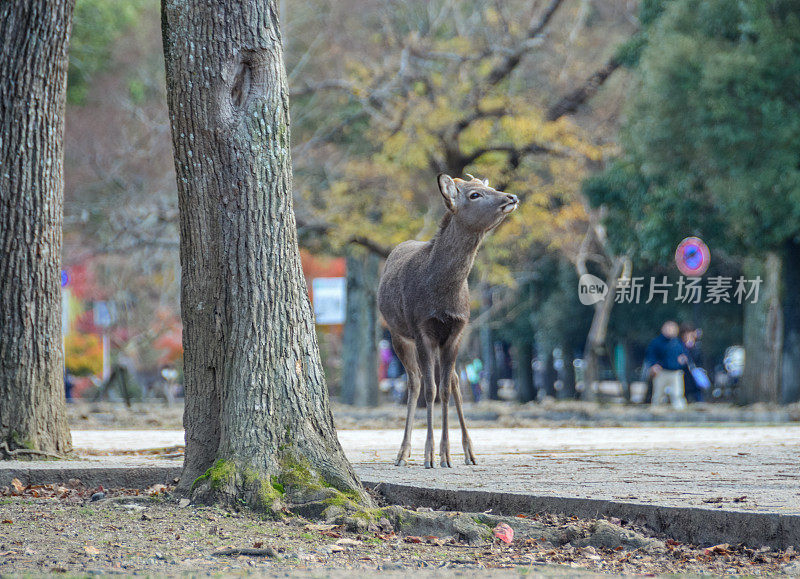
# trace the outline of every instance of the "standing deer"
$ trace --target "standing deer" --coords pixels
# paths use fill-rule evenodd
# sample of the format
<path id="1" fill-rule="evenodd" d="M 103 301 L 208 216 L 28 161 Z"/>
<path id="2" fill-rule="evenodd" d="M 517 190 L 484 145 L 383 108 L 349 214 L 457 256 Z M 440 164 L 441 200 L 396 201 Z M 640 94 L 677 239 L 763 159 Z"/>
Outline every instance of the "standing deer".
<path id="1" fill-rule="evenodd" d="M 391 332 L 393 346 L 406 369 L 408 378 L 408 403 L 404 437 L 396 462 L 397 466 L 404 466 L 410 455 L 410 440 L 414 413 L 422 381 L 427 407 L 427 433 L 424 468 L 434 468 L 433 406 L 438 385 L 443 417 L 440 457 L 442 467 L 451 467 L 448 432 L 448 403 L 452 392 L 460 424 L 466 465 L 476 464 L 462 409 L 462 399 L 455 364 L 461 336 L 469 320 L 470 303 L 467 279 L 478 249 L 486 233 L 496 227 L 517 207 L 519 200 L 515 195 L 500 192 L 490 187 L 487 180 L 482 181 L 469 175 L 470 181 L 466 181 L 440 173 L 438 183 L 447 211 L 435 236 L 429 242 L 407 241 L 400 244 L 388 256 L 378 291 L 379 308 Z"/>

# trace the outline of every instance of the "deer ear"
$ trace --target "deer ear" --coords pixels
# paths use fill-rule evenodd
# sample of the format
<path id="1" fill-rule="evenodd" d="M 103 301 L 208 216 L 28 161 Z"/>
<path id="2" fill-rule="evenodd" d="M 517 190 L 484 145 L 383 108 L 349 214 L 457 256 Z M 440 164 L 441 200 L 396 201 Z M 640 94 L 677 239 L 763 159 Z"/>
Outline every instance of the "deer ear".
<path id="1" fill-rule="evenodd" d="M 456 199 L 458 192 L 456 185 L 452 178 L 443 173 L 438 176 L 438 184 L 446 206 L 449 210 L 455 213 L 456 209 Z"/>

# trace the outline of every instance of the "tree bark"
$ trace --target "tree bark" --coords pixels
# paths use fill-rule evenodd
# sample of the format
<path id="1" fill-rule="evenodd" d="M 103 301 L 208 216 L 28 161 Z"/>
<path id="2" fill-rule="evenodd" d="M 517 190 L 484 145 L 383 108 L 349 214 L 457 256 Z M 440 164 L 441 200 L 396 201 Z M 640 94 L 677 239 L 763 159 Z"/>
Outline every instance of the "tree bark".
<path id="1" fill-rule="evenodd" d="M 0 255 L 0 426 L 0 458 L 20 455 L 37 456 L 68 453 L 71 449 L 71 440 L 66 417 L 60 293 L 63 202 L 63 135 L 69 39 L 74 2 L 49 0 L 8 0 L 0 4 L 0 227 L 2 248 Z"/>
<path id="2" fill-rule="evenodd" d="M 525 403 L 536 400 L 536 391 L 534 383 L 532 364 L 533 360 L 533 344 L 531 340 L 523 338 L 518 340 L 515 347 L 517 361 L 516 366 L 516 385 L 520 402 Z"/>
<path id="3" fill-rule="evenodd" d="M 781 259 L 777 254 L 772 253 L 767 255 L 765 262 L 758 258 L 749 258 L 745 264 L 745 278 L 752 279 L 759 275 L 763 281 L 760 287 L 758 301 L 753 304 L 749 301 L 744 304 L 744 343 L 746 356 L 744 373 L 738 395 L 738 401 L 742 404 L 751 404 L 757 402 L 780 402 L 781 362 L 783 339 L 783 329 L 782 310 L 780 301 Z"/>
<path id="4" fill-rule="evenodd" d="M 379 327 L 377 319 L 377 290 L 379 279 L 380 258 L 377 254 L 349 243 L 346 252 L 347 274 L 347 294 L 346 317 L 343 336 L 343 362 L 341 398 L 343 403 L 362 407 L 378 405 L 378 353 Z"/>
<path id="5" fill-rule="evenodd" d="M 782 295 L 783 293 L 783 339 L 781 389 L 781 403 L 787 404 L 800 400 L 800 242 L 791 239 L 786 243 L 784 254 Z"/>
<path id="6" fill-rule="evenodd" d="M 258 2 L 162 0 L 162 21 L 168 99 L 178 186 L 181 240 L 183 341 L 184 349 L 186 455 L 179 490 L 191 491 L 195 500 L 244 500 L 256 508 L 269 507 L 270 483 L 298 464 L 325 485 L 354 493 L 364 502 L 369 502 L 337 439 L 319 354 L 307 290 L 301 270 L 292 200 L 288 93 L 275 0 Z"/>

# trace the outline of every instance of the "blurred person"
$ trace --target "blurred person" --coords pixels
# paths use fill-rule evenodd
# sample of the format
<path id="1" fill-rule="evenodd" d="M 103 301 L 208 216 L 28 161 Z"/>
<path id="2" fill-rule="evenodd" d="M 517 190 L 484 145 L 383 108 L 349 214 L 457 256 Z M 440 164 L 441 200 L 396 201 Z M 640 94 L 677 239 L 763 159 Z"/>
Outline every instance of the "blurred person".
<path id="1" fill-rule="evenodd" d="M 69 370 L 65 370 L 64 381 L 66 402 L 73 402 L 73 389 L 75 385 L 73 378 L 70 373 Z"/>
<path id="2" fill-rule="evenodd" d="M 390 384 L 393 400 L 398 403 L 402 403 L 406 388 L 405 381 L 403 378 L 405 371 L 401 362 L 392 349 L 391 354 L 391 358 L 387 366 L 386 376 Z"/>
<path id="3" fill-rule="evenodd" d="M 684 374 L 684 393 L 688 403 L 703 401 L 703 393 L 705 388 L 709 385 L 707 375 L 704 381 L 702 376 L 699 375 L 703 370 L 697 366 L 702 364 L 701 353 L 698 342 L 700 330 L 695 328 L 691 323 L 684 323 L 680 325 L 679 338 L 684 347 L 684 353 L 686 357 L 686 362 Z"/>
<path id="4" fill-rule="evenodd" d="M 465 369 L 468 383 L 469 383 L 472 393 L 474 402 L 479 402 L 482 396 L 482 390 L 480 382 L 481 373 L 483 370 L 483 364 L 479 357 L 475 357 L 471 362 L 466 365 Z"/>
<path id="5" fill-rule="evenodd" d="M 679 327 L 676 322 L 669 320 L 663 324 L 660 334 L 652 340 L 647 349 L 645 356 L 645 365 L 648 369 L 648 374 L 652 379 L 653 387 L 651 405 L 661 404 L 665 396 L 668 396 L 673 408 L 678 409 L 685 408 L 687 404 L 684 395 L 684 375 L 683 368 L 687 366 L 688 361 L 683 344 L 679 338 Z"/>

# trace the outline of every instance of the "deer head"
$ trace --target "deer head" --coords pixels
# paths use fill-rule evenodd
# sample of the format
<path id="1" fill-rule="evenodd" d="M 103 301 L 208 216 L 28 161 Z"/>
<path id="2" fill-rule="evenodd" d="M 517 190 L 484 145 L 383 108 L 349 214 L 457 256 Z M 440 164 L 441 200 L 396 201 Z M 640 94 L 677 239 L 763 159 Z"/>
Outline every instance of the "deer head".
<path id="1" fill-rule="evenodd" d="M 481 180 L 468 175 L 468 181 L 457 178 L 454 179 L 445 174 L 439 174 L 438 183 L 446 207 L 453 215 L 453 219 L 463 227 L 471 231 L 478 232 L 488 231 L 499 225 L 505 217 L 517 208 L 519 201 L 518 196 L 498 191 L 490 187 L 487 179 Z"/>

